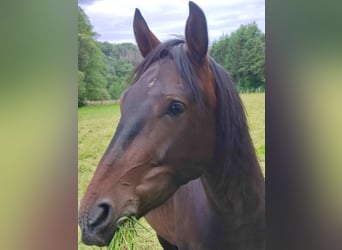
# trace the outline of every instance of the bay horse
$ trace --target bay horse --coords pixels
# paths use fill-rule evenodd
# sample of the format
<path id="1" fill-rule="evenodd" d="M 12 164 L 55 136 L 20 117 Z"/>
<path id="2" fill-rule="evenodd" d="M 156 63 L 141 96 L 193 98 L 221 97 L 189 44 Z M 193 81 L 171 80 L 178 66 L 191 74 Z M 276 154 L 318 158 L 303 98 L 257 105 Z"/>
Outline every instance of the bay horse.
<path id="1" fill-rule="evenodd" d="M 82 231 L 82 240 L 85 244 L 103 246 L 109 244 L 117 228 L 116 222 L 123 216 L 145 217 L 148 222 L 155 230 L 163 249 L 196 250 L 219 250 L 223 249 L 246 250 L 265 249 L 265 231 L 264 180 L 249 133 L 244 108 L 233 81 L 226 71 L 208 55 L 208 36 L 206 19 L 202 10 L 194 2 L 189 2 L 189 14 L 186 24 L 184 39 L 174 39 L 161 43 L 151 31 L 138 9 L 135 10 L 133 26 L 137 44 L 144 60 L 135 68 L 133 83 L 121 96 L 121 117 L 114 136 L 100 161 L 81 202 L 79 213 L 79 224 Z"/>

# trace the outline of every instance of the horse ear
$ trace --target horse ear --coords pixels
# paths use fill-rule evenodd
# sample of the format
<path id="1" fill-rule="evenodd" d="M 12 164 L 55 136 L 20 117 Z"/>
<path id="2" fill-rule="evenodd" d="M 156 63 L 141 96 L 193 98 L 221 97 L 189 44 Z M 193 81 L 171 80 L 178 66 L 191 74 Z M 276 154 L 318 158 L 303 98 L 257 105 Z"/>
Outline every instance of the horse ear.
<path id="1" fill-rule="evenodd" d="M 201 8 L 191 1 L 189 3 L 189 15 L 186 23 L 185 34 L 186 43 L 188 51 L 190 58 L 193 58 L 196 63 L 201 63 L 206 56 L 208 49 L 208 39 L 207 24 L 205 15 Z"/>
<path id="2" fill-rule="evenodd" d="M 143 57 L 146 57 L 149 53 L 151 51 L 158 45 L 160 44 L 160 42 L 156 36 L 151 32 L 146 22 L 140 12 L 136 7 L 133 23 L 133 27 L 136 41 L 139 49 Z"/>

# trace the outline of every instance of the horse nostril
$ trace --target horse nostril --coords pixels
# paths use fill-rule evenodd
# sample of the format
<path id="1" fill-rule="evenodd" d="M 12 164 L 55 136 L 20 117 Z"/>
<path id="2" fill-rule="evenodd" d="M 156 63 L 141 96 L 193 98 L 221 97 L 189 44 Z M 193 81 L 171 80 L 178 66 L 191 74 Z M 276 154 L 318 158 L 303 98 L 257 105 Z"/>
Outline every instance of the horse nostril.
<path id="1" fill-rule="evenodd" d="M 112 209 L 110 204 L 106 203 L 100 203 L 95 209 L 89 221 L 89 226 L 93 227 L 93 228 L 105 223 L 110 216 Z"/>

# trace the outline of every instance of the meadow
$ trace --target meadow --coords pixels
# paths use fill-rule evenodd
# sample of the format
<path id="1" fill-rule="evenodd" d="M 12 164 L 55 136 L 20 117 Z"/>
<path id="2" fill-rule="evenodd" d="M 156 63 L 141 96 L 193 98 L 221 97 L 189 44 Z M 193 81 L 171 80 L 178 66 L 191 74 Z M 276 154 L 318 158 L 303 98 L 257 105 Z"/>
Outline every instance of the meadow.
<path id="1" fill-rule="evenodd" d="M 120 106 L 117 104 L 108 104 L 106 105 L 98 105 L 82 107 L 78 109 L 78 201 L 79 203 L 99 161 L 114 133 L 120 117 Z M 250 131 L 260 164 L 264 171 L 265 165 L 265 93 L 252 93 L 248 94 L 240 94 L 246 110 Z M 162 249 L 159 244 L 155 235 L 145 230 L 139 230 L 137 240 L 137 249 L 142 250 L 157 250 Z M 104 247 L 103 248 L 87 246 L 81 243 L 80 234 L 80 230 L 78 230 L 79 239 L 78 240 L 78 250 L 101 249 L 108 249 Z M 143 224 L 150 228 L 146 222 L 142 219 Z"/>

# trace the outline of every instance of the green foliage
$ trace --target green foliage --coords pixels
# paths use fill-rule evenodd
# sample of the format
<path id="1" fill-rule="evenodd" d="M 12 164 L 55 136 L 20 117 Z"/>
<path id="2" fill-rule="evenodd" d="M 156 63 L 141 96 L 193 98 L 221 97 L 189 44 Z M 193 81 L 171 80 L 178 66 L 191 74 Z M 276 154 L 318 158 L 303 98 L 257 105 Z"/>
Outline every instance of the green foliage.
<path id="1" fill-rule="evenodd" d="M 121 94 L 127 86 L 126 80 L 124 78 L 120 78 L 116 76 L 114 76 L 113 81 L 112 81 L 110 86 L 109 87 L 109 92 L 111 96 L 112 99 L 119 99 Z"/>
<path id="2" fill-rule="evenodd" d="M 99 42 L 95 40 L 96 33 L 95 33 L 89 19 L 83 10 L 79 6 L 78 11 L 78 69 L 79 73 L 78 82 L 78 107 L 85 105 L 87 100 L 95 100 L 118 99 L 127 85 L 125 81 L 135 65 L 139 63 L 141 59 L 140 53 L 134 44 L 127 43 L 115 45 L 107 42 Z"/>
<path id="3" fill-rule="evenodd" d="M 78 98 L 79 100 L 78 105 L 81 106 L 85 104 L 86 100 L 98 100 L 109 99 L 110 96 L 106 88 L 106 80 L 103 74 L 105 67 L 105 63 L 103 54 L 99 47 L 94 39 L 95 34 L 92 30 L 92 27 L 88 18 L 82 9 L 79 6 L 78 11 L 78 52 L 79 88 Z"/>
<path id="4" fill-rule="evenodd" d="M 229 36 L 225 35 L 213 43 L 210 49 L 210 54 L 214 59 L 228 70 L 237 83 L 238 89 L 243 92 L 251 92 L 264 90 L 265 82 L 264 72 L 265 58 L 264 52 L 265 50 L 265 36 L 257 26 L 255 23 L 245 25 L 241 25 L 240 28 Z"/>
<path id="5" fill-rule="evenodd" d="M 135 45 L 131 43 L 113 44 L 106 42 L 101 42 L 99 44 L 104 55 L 111 58 L 121 59 L 126 63 L 132 64 L 132 65 L 136 66 L 142 59 L 140 53 Z"/>
<path id="6" fill-rule="evenodd" d="M 78 7 L 78 33 L 83 34 L 87 34 L 91 36 L 94 36 L 95 34 L 92 30 L 93 28 L 91 24 L 90 23 L 89 19 L 81 7 Z"/>
<path id="7" fill-rule="evenodd" d="M 78 106 L 80 107 L 85 105 L 86 97 L 86 85 L 84 81 L 85 76 L 84 72 L 78 71 Z"/>
<path id="8" fill-rule="evenodd" d="M 215 61 L 223 66 L 225 65 L 226 57 L 228 53 L 229 45 L 229 37 L 226 35 L 223 36 L 219 38 L 219 40 L 214 42 L 210 48 L 210 52 L 211 56 L 215 59 Z"/>
<path id="9" fill-rule="evenodd" d="M 127 78 L 133 69 L 134 65 L 136 65 L 141 59 L 140 53 L 135 45 L 129 43 L 119 44 L 113 44 L 106 42 L 99 42 L 98 44 L 100 48 L 105 57 L 105 61 L 106 65 L 104 73 L 106 78 L 107 83 L 106 88 L 112 99 L 118 99 L 123 91 L 127 86 Z"/>
<path id="10" fill-rule="evenodd" d="M 109 99 L 109 95 L 106 89 L 106 80 L 103 73 L 105 69 L 105 64 L 103 55 L 100 49 L 92 38 L 84 34 L 79 34 L 78 38 L 79 40 L 79 71 L 84 72 L 85 76 L 84 81 L 86 84 L 86 96 L 88 100 L 100 100 Z"/>

